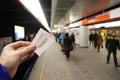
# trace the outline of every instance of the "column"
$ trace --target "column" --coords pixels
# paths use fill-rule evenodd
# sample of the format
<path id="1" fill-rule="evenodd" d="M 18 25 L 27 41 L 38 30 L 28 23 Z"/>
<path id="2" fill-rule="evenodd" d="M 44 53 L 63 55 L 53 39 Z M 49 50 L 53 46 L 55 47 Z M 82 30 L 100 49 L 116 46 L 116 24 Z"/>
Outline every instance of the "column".
<path id="1" fill-rule="evenodd" d="M 80 26 L 80 33 L 79 31 L 80 39 L 80 47 L 86 47 L 84 48 L 88 47 L 89 38 L 88 34 L 89 36 L 89 32 L 88 27 L 84 26 Z"/>

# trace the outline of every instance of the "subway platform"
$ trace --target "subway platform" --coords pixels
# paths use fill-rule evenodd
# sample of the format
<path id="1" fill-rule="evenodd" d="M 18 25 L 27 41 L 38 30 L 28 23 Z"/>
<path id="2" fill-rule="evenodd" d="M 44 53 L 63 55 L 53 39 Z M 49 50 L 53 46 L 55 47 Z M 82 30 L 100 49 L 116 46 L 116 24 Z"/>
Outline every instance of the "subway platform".
<path id="1" fill-rule="evenodd" d="M 104 48 L 101 49 L 99 53 L 93 47 L 85 48 L 80 48 L 79 46 L 74 49 L 71 53 L 70 61 L 66 61 L 65 55 L 61 52 L 61 48 L 59 44 L 56 42 L 42 55 L 42 59 L 41 56 L 38 58 L 34 66 L 28 79 L 29 80 L 120 80 L 120 67 L 115 68 L 114 66 L 113 57 L 111 54 L 110 64 L 107 64 L 106 62 L 107 50 Z M 119 50 L 117 55 L 118 59 L 118 63 L 120 63 L 120 52 Z"/>

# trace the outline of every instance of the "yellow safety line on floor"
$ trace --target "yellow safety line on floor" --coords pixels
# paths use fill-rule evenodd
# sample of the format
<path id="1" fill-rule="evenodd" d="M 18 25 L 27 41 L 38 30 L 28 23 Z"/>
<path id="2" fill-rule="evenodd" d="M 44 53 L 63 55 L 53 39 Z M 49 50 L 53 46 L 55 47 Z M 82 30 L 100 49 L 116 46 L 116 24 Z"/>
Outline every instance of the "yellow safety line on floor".
<path id="1" fill-rule="evenodd" d="M 42 68 L 40 74 L 40 80 L 43 80 L 43 75 L 45 66 L 46 60 L 46 56 L 44 54 L 44 59 L 42 64 Z"/>

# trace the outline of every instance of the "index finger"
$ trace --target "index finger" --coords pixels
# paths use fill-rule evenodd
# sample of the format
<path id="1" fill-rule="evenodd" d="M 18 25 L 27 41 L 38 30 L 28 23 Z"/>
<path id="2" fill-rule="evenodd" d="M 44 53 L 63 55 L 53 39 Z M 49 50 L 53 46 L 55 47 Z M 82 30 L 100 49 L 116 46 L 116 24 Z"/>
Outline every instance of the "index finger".
<path id="1" fill-rule="evenodd" d="M 32 43 L 31 42 L 23 41 L 16 41 L 18 42 L 11 43 L 10 46 L 12 46 L 13 49 L 17 49 L 21 47 L 28 46 Z"/>
<path id="2" fill-rule="evenodd" d="M 24 49 L 17 50 L 17 51 L 21 57 L 25 56 L 29 54 L 30 55 L 33 51 L 34 53 L 34 51 L 36 48 L 36 46 L 32 44 L 28 46 L 23 48 Z"/>

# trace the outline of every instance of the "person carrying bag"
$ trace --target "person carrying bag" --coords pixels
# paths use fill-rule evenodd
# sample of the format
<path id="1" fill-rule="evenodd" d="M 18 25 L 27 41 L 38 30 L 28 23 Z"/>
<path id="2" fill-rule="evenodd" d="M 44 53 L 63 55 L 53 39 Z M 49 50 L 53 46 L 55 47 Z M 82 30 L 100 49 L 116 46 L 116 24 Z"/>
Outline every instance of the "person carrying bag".
<path id="1" fill-rule="evenodd" d="M 69 61 L 70 59 L 70 51 L 74 50 L 73 49 L 72 43 L 68 33 L 65 33 L 65 36 L 63 40 L 63 45 L 64 45 L 63 49 L 65 53 L 66 57 L 66 60 Z"/>

